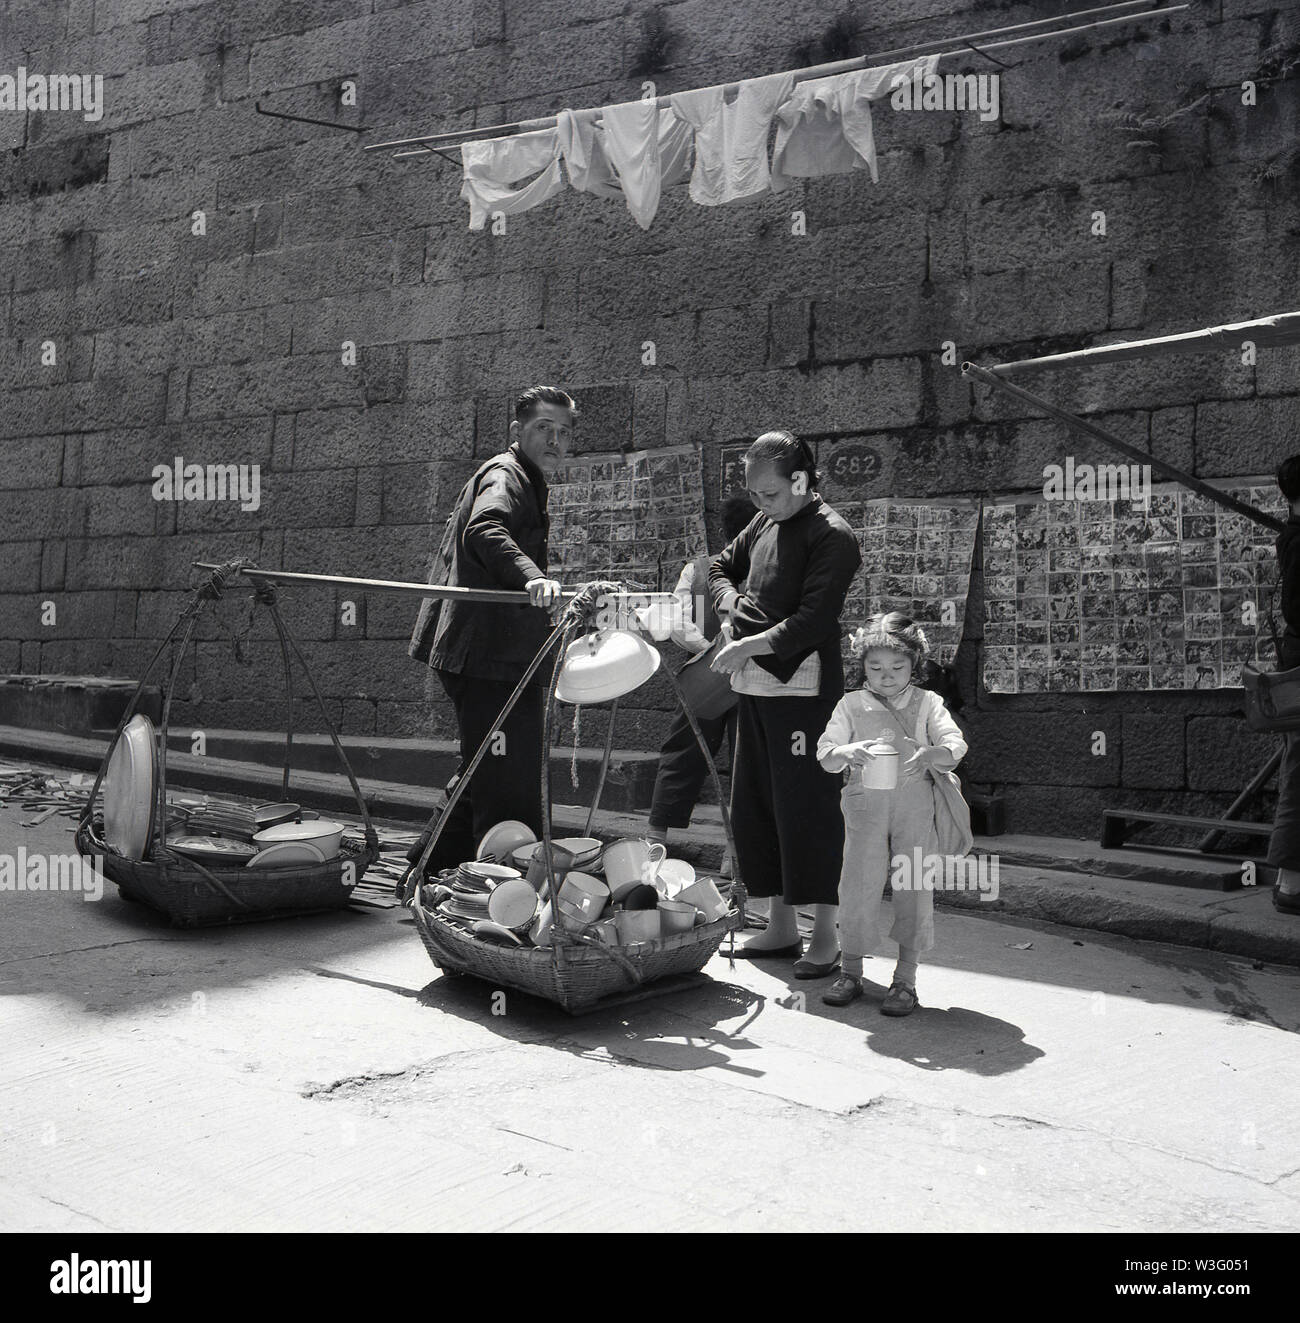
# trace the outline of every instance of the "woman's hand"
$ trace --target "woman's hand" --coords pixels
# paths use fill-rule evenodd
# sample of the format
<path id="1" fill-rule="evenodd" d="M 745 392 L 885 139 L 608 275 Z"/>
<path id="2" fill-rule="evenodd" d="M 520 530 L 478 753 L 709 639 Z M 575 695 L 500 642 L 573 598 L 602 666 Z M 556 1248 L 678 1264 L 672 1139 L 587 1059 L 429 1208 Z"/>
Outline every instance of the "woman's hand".
<path id="1" fill-rule="evenodd" d="M 730 675 L 739 671 L 751 657 L 752 653 L 749 640 L 731 641 L 729 630 L 725 626 L 722 635 L 726 641 L 711 661 L 710 667 L 714 672 L 725 675 Z"/>

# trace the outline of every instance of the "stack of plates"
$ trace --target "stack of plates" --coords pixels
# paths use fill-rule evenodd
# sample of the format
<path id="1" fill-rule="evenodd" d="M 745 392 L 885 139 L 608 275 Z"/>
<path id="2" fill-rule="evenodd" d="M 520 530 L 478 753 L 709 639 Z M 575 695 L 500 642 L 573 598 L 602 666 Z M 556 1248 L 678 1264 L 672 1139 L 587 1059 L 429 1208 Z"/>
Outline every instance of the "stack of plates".
<path id="1" fill-rule="evenodd" d="M 257 847 L 243 841 L 224 836 L 211 836 L 189 833 L 169 836 L 166 843 L 168 848 L 176 853 L 209 866 L 238 866 L 246 864 L 258 854 Z"/>
<path id="2" fill-rule="evenodd" d="M 522 877 L 519 870 L 491 863 L 475 861 L 462 864 L 449 879 L 447 883 L 453 894 L 438 907 L 439 912 L 470 921 L 486 920 L 489 916 L 488 899 L 493 889 L 501 882 Z"/>
<path id="3" fill-rule="evenodd" d="M 188 825 L 191 833 L 199 835 L 218 833 L 222 836 L 250 842 L 258 829 L 253 809 L 247 806 L 227 803 L 210 802 L 203 806 L 195 809 L 189 815 Z"/>
<path id="4" fill-rule="evenodd" d="M 451 898 L 444 901 L 438 907 L 439 912 L 468 921 L 486 920 L 489 916 L 486 896 L 474 896 L 457 893 Z"/>
<path id="5" fill-rule="evenodd" d="M 518 878 L 522 875 L 517 869 L 492 863 L 475 861 L 461 864 L 449 884 L 455 891 L 485 896 L 500 882 L 509 879 Z"/>

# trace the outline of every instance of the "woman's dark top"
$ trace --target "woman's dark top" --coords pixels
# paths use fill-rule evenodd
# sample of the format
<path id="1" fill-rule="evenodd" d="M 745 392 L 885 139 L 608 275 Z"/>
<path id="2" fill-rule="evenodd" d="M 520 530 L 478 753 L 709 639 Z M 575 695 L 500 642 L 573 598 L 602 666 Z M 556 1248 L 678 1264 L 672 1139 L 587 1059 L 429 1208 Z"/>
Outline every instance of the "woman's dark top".
<path id="1" fill-rule="evenodd" d="M 821 661 L 820 697 L 838 699 L 844 693 L 840 617 L 848 588 L 862 561 L 856 538 L 843 518 L 816 496 L 793 517 L 778 523 L 759 513 L 714 561 L 708 579 L 716 610 L 727 594 L 746 584 L 732 615 L 733 637 L 741 640 L 771 629 L 772 654 L 752 659 L 781 682 L 788 682 L 808 655 L 816 651 Z"/>

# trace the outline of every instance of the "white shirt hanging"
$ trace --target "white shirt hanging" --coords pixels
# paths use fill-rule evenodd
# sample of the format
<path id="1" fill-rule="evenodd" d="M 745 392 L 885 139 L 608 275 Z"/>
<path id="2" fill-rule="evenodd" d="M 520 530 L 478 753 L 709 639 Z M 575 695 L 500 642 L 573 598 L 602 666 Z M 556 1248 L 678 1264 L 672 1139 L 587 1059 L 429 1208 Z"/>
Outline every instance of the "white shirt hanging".
<path id="1" fill-rule="evenodd" d="M 670 97 L 671 111 L 695 129 L 696 160 L 690 187 L 691 199 L 702 205 L 718 205 L 768 191 L 770 180 L 768 139 L 774 114 L 794 89 L 794 75 L 787 72 L 741 82 L 734 102 L 726 103 L 721 89 L 713 88 L 675 94 Z"/>
<path id="2" fill-rule="evenodd" d="M 898 79 L 912 80 L 914 73 L 933 74 L 940 58 L 935 54 L 886 66 L 860 70 L 802 83 L 776 112 L 777 131 L 772 160 L 771 187 L 774 192 L 785 191 L 798 179 L 869 169 L 873 183 L 878 180 L 871 105 L 892 92 Z"/>

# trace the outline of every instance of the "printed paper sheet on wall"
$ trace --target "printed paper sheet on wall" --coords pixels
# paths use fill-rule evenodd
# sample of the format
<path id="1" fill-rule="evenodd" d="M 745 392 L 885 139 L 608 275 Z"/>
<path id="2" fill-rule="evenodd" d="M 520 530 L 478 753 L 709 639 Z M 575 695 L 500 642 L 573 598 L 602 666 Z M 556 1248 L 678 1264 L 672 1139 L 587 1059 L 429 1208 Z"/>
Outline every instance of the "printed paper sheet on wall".
<path id="1" fill-rule="evenodd" d="M 984 681 L 989 693 L 1209 689 L 1240 686 L 1242 665 L 1253 656 L 1256 627 L 1243 603 L 1261 600 L 1258 590 L 1273 579 L 1275 531 L 1174 484 L 1153 487 L 1149 507 L 1132 500 L 988 503 L 984 508 Z M 1224 489 L 1258 509 L 1285 519 L 1286 511 L 1276 487 L 1262 480 Z"/>
<path id="2" fill-rule="evenodd" d="M 598 578 L 618 580 L 647 591 L 672 590 L 682 565 L 707 550 L 700 450 L 690 445 L 628 454 L 594 454 L 572 457 L 550 487 L 550 570 L 567 586 Z"/>
<path id="3" fill-rule="evenodd" d="M 850 588 L 842 616 L 847 634 L 875 612 L 901 610 L 922 624 L 937 660 L 951 663 L 961 639 L 980 504 L 974 499 L 927 501 L 891 498 L 862 502 L 834 501 L 834 507 L 856 532 L 863 556 L 863 567 Z"/>

